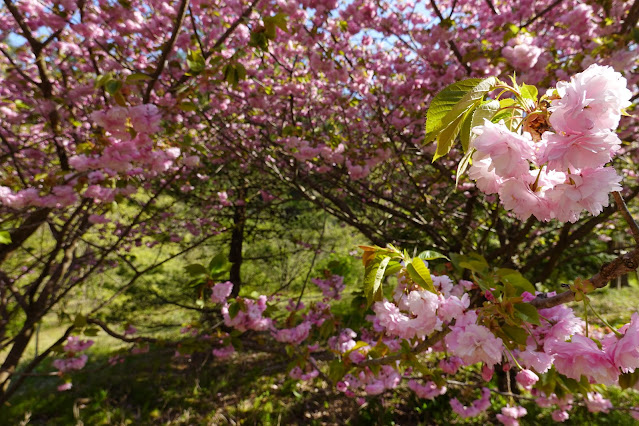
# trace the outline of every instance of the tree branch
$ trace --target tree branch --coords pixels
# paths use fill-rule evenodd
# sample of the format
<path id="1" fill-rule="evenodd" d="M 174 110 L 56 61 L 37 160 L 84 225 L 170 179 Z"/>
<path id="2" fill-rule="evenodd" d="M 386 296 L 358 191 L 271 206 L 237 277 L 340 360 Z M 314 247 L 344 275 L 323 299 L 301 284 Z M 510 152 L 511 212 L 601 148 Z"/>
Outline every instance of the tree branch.
<path id="1" fill-rule="evenodd" d="M 150 99 L 150 96 L 154 86 L 158 80 L 164 68 L 169 55 L 173 49 L 174 46 L 188 8 L 189 0 L 182 0 L 177 15 L 173 31 L 169 40 L 166 44 L 163 50 L 158 64 L 149 82 L 145 93 L 143 97 L 143 103 L 148 103 Z"/>
<path id="2" fill-rule="evenodd" d="M 622 215 L 630 228 L 632 234 L 634 239 L 639 247 L 639 226 L 633 218 L 623 198 L 620 193 L 616 191 L 612 193 L 618 210 Z M 639 1 L 635 4 L 639 3 Z"/>

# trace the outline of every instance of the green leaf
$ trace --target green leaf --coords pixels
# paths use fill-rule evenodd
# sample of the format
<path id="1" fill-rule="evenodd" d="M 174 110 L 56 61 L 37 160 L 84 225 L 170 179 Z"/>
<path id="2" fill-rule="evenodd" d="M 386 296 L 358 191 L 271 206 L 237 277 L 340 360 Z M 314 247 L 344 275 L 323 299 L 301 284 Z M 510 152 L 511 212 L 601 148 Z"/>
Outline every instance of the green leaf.
<path id="1" fill-rule="evenodd" d="M 450 261 L 450 259 L 446 256 L 445 255 L 433 250 L 425 250 L 420 253 L 417 257 L 423 260 L 433 260 L 442 258 Z"/>
<path id="2" fill-rule="evenodd" d="M 102 75 L 96 79 L 95 83 L 95 87 L 98 88 L 103 87 L 106 83 L 112 79 L 113 79 L 113 74 L 114 73 L 110 72 Z"/>
<path id="3" fill-rule="evenodd" d="M 237 81 L 242 80 L 246 78 L 246 69 L 243 64 L 239 63 L 237 63 L 235 67 L 236 72 L 237 76 Z"/>
<path id="4" fill-rule="evenodd" d="M 75 318 L 74 323 L 73 322 L 74 327 L 81 328 L 86 326 L 87 324 L 86 316 L 85 318 L 82 314 L 78 314 Z"/>
<path id="5" fill-rule="evenodd" d="M 530 304 L 526 303 L 518 303 L 514 305 L 515 311 L 516 309 L 515 315 L 525 321 L 532 324 L 540 325 L 540 320 L 538 312 L 536 307 Z"/>
<path id="6" fill-rule="evenodd" d="M 263 19 L 266 24 L 267 20 L 268 22 L 272 22 L 272 23 L 283 31 L 288 33 L 287 24 L 287 15 L 283 13 L 278 13 L 272 17 L 268 17 Z"/>
<path id="7" fill-rule="evenodd" d="M 199 264 L 191 264 L 187 266 L 186 265 L 185 269 L 189 275 L 190 275 L 194 277 L 198 276 L 205 275 L 207 272 L 206 268 L 203 265 Z"/>
<path id="8" fill-rule="evenodd" d="M 459 135 L 462 146 L 463 151 L 467 152 L 469 148 L 471 139 L 472 119 L 474 112 L 474 108 L 470 108 L 464 115 Z"/>
<path id="9" fill-rule="evenodd" d="M 465 121 L 477 106 L 480 105 L 484 97 L 489 91 L 493 90 L 497 81 L 495 77 L 490 77 L 480 81 L 476 84 L 468 89 L 462 96 L 445 114 L 439 122 L 438 126 L 429 132 L 427 123 L 427 138 L 426 142 L 430 142 L 431 137 L 437 137 L 437 151 L 433 161 L 449 152 L 456 137 Z M 470 138 L 471 122 L 466 124 L 465 134 L 461 136 L 464 152 L 468 149 Z M 465 81 L 476 80 L 476 79 L 465 80 Z M 437 110 L 443 112 L 442 108 Z"/>
<path id="10" fill-rule="evenodd" d="M 94 327 L 92 327 L 85 329 L 83 332 L 84 335 L 87 336 L 91 337 L 96 336 L 98 335 L 99 329 Z"/>
<path id="11" fill-rule="evenodd" d="M 113 95 L 120 90 L 122 86 L 122 82 L 118 80 L 109 80 L 105 85 L 105 89 L 109 94 Z"/>
<path id="12" fill-rule="evenodd" d="M 385 270 L 391 259 L 389 256 L 377 255 L 372 262 L 367 265 L 365 269 L 365 280 L 364 278 L 365 291 L 367 299 L 367 304 L 370 306 L 375 300 L 381 300 L 381 284 L 384 277 Z"/>
<path id="13" fill-rule="evenodd" d="M 241 309 L 241 307 L 239 303 L 235 300 L 231 300 L 229 303 L 228 312 L 231 319 L 235 318 Z"/>
<path id="14" fill-rule="evenodd" d="M 450 152 L 455 139 L 459 133 L 463 117 L 464 116 L 460 116 L 446 127 L 445 129 L 440 132 L 437 138 L 437 147 L 436 152 L 433 158 L 433 162 L 437 160 L 437 159 L 446 155 Z"/>
<path id="15" fill-rule="evenodd" d="M 524 84 L 521 87 L 521 93 L 523 98 L 526 99 L 530 100 L 536 103 L 538 98 L 538 90 L 536 86 Z"/>
<path id="16" fill-rule="evenodd" d="M 497 81 L 495 77 L 489 77 L 481 81 L 467 92 L 453 107 L 442 120 L 443 127 L 445 127 L 447 123 L 451 123 L 471 109 L 477 106 L 482 102 L 483 98 L 489 91 L 493 90 Z"/>
<path id="17" fill-rule="evenodd" d="M 194 75 L 201 73 L 205 68 L 205 60 L 200 50 L 190 50 L 187 55 L 187 65 L 189 68 L 189 74 Z"/>
<path id="18" fill-rule="evenodd" d="M 508 337 L 514 342 L 522 345 L 526 345 L 528 334 L 526 330 L 522 328 L 514 326 L 506 325 L 502 325 L 501 329 L 505 334 Z"/>
<path id="19" fill-rule="evenodd" d="M 113 94 L 113 97 L 116 103 L 120 106 L 125 107 L 127 106 L 126 101 L 122 93 L 123 92 L 117 91 Z"/>
<path id="20" fill-rule="evenodd" d="M 455 184 L 457 188 L 459 181 L 459 180 L 465 171 L 471 163 L 472 155 L 477 151 L 473 148 L 465 153 L 458 165 L 457 170 L 455 177 Z"/>
<path id="21" fill-rule="evenodd" d="M 0 244 L 9 244 L 12 242 L 10 233 L 7 231 L 0 231 Z"/>
<path id="22" fill-rule="evenodd" d="M 491 120 L 500 108 L 500 102 L 496 100 L 491 100 L 481 104 L 474 112 L 473 115 L 471 127 L 472 128 L 479 126 L 484 125 L 486 119 Z M 473 138 L 471 134 L 471 142 Z"/>
<path id="23" fill-rule="evenodd" d="M 224 253 L 220 252 L 213 257 L 210 261 L 208 265 L 208 269 L 211 274 L 215 274 L 219 272 L 226 272 L 228 269 L 228 264 L 227 259 Z"/>
<path id="24" fill-rule="evenodd" d="M 519 290 L 518 291 L 517 295 L 521 295 L 525 291 L 526 291 L 534 295 L 536 291 L 535 287 L 519 272 L 515 270 L 507 268 L 501 268 L 496 271 L 496 273 L 502 283 L 508 283 L 512 285 Z"/>
<path id="25" fill-rule="evenodd" d="M 393 275 L 400 271 L 403 267 L 403 266 L 399 261 L 393 260 L 388 264 L 388 265 L 385 271 L 384 276 L 388 276 Z"/>
<path id="26" fill-rule="evenodd" d="M 488 270 L 489 266 L 486 260 L 480 255 L 476 253 L 471 253 L 468 255 L 456 255 L 453 259 L 457 264 L 458 267 L 468 269 L 472 271 L 477 273 L 482 274 Z"/>
<path id="27" fill-rule="evenodd" d="M 515 99 L 507 98 L 499 101 L 501 111 L 499 111 L 493 116 L 491 120 L 493 123 L 497 123 L 503 120 L 505 123 L 506 127 L 512 131 L 517 127 L 519 119 L 514 120 L 510 118 L 518 113 L 513 108 L 505 109 L 516 104 Z"/>
<path id="28" fill-rule="evenodd" d="M 451 110 L 464 96 L 468 92 L 478 85 L 483 80 L 474 78 L 454 83 L 446 87 L 433 98 L 430 104 L 427 112 L 425 129 L 426 135 L 425 144 L 429 143 L 435 140 L 438 132 L 442 130 L 445 125 L 442 121 Z"/>
<path id="29" fill-rule="evenodd" d="M 197 106 L 195 103 L 191 102 L 184 102 L 178 105 L 178 107 L 183 111 L 195 111 L 197 110 Z"/>
<path id="30" fill-rule="evenodd" d="M 418 258 L 414 258 L 406 267 L 410 277 L 416 283 L 422 287 L 436 294 L 431 275 L 429 270 L 424 263 L 422 259 Z"/>
<path id="31" fill-rule="evenodd" d="M 127 76 L 125 81 L 128 84 L 136 83 L 142 81 L 150 80 L 153 78 L 152 77 L 146 74 L 142 73 L 134 73 Z"/>
<path id="32" fill-rule="evenodd" d="M 356 351 L 361 348 L 368 346 L 370 346 L 370 344 L 364 341 L 358 341 L 355 346 L 347 351 L 344 355 L 350 354 L 352 352 Z"/>
<path id="33" fill-rule="evenodd" d="M 328 367 L 328 371 L 327 376 L 335 383 L 341 380 L 345 376 L 348 371 L 344 363 L 336 359 L 329 362 Z"/>

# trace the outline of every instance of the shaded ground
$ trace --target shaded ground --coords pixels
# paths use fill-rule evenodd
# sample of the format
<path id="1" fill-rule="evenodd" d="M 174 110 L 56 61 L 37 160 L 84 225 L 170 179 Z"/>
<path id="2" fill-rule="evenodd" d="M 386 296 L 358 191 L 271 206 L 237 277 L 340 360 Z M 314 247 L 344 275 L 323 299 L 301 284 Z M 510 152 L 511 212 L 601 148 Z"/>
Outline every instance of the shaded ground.
<path id="1" fill-rule="evenodd" d="M 90 360 L 85 369 L 73 376 L 73 389 L 60 393 L 55 388 L 62 382 L 58 377 L 45 375 L 54 370 L 48 362 L 40 366 L 38 376 L 30 377 L 23 388 L 11 401 L 12 406 L 0 408 L 0 425 L 19 424 L 27 419 L 33 425 L 155 425 L 160 424 L 183 425 L 209 425 L 244 424 L 248 425 L 395 424 L 405 425 L 426 424 L 496 424 L 496 418 L 485 416 L 464 421 L 452 413 L 448 401 L 454 395 L 467 402 L 477 389 L 451 388 L 447 394 L 432 401 L 418 399 L 409 390 L 399 390 L 373 399 L 361 406 L 355 400 L 333 391 L 321 381 L 309 384 L 292 381 L 287 376 L 288 361 L 278 355 L 259 353 L 236 353 L 230 361 L 219 362 L 209 354 L 197 354 L 190 358 L 175 357 L 175 348 L 152 347 L 149 353 L 126 357 L 122 363 L 110 365 L 108 361 L 118 343 L 101 338 L 89 352 Z M 623 323 L 629 319 L 630 313 L 637 310 L 639 291 L 632 288 L 600 292 L 592 301 L 611 323 Z M 580 407 L 571 413 L 571 418 L 566 424 L 605 425 L 639 425 L 625 411 L 615 410 L 609 414 L 592 414 Z M 551 424 L 550 410 L 541 410 L 532 403 L 525 403 L 530 415 L 522 421 L 523 425 Z M 616 405 L 639 406 L 639 393 L 632 391 L 624 393 L 612 389 L 606 394 Z M 509 402 L 503 396 L 492 395 L 493 411 L 497 411 Z"/>

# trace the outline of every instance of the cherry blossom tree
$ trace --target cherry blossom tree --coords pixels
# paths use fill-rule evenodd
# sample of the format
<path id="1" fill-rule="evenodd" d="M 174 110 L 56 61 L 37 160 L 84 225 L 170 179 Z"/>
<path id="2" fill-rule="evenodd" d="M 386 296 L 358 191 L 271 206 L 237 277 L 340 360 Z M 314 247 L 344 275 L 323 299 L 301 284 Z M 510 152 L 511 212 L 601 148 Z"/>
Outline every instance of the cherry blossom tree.
<path id="1" fill-rule="evenodd" d="M 535 282 L 547 281 L 567 250 L 587 240 L 619 210 L 635 234 L 636 227 L 625 204 L 639 195 L 639 186 L 624 177 L 634 177 L 636 118 L 620 116 L 636 100 L 638 2 L 515 1 L 298 1 L 60 1 L 46 2 L 5 0 L 1 10 L 2 95 L 0 196 L 2 220 L 0 252 L 0 343 L 10 349 L 0 369 L 0 402 L 6 401 L 27 377 L 15 372 L 38 323 L 54 306 L 95 275 L 120 263 L 133 271 L 133 279 L 78 318 L 55 343 L 25 367 L 26 374 L 66 341 L 56 366 L 63 375 L 84 364 L 86 345 L 73 334 L 96 327 L 113 336 L 134 344 L 155 343 L 154 338 L 119 333 L 93 316 L 150 270 L 201 245 L 223 232 L 232 233 L 230 286 L 210 268 L 201 271 L 228 331 L 219 331 L 214 350 L 217 357 L 232 356 L 239 333 L 249 333 L 244 347 L 256 347 L 250 332 L 272 335 L 298 363 L 290 375 L 303 381 L 321 377 L 349 396 L 379 394 L 400 384 L 408 369 L 423 369 L 413 354 L 449 348 L 450 354 L 408 386 L 428 399 L 444 393 L 446 383 L 433 379 L 440 370 L 453 374 L 461 367 L 481 362 L 487 378 L 499 363 L 518 368 L 517 381 L 524 389 L 534 387 L 543 373 L 551 376 L 534 390 L 565 419 L 572 402 L 553 391 L 563 386 L 583 396 L 593 410 L 608 410 L 608 403 L 588 385 L 592 383 L 634 385 L 635 358 L 628 350 L 636 339 L 635 316 L 627 327 L 593 342 L 588 330 L 563 303 L 577 298 L 587 304 L 587 293 L 638 266 L 637 249 L 617 258 L 588 280 L 573 280 L 569 291 L 544 297 L 516 268 Z M 281 188 L 293 188 L 322 209 L 358 229 L 376 246 L 365 247 L 366 287 L 360 304 L 373 307 L 369 330 L 342 329 L 329 304 L 341 291 L 340 277 L 331 276 L 315 282 L 327 299 L 304 308 L 300 299 L 290 305 L 288 320 L 278 322 L 269 317 L 269 298 L 239 296 L 245 192 L 254 190 L 243 173 L 265 176 L 263 201 Z M 135 265 L 126 255 L 133 246 L 162 247 L 171 242 L 170 251 L 151 265 Z M 459 416 L 475 415 L 488 408 L 491 390 L 487 386 L 471 405 L 450 401 Z M 461 279 L 431 275 L 428 263 L 449 258 Z M 382 300 L 380 289 L 385 275 L 400 276 L 393 300 Z M 515 405 L 502 409 L 500 420 L 513 424 L 526 413 Z M 435 249 L 416 257 L 394 247 Z M 233 224 L 223 225 L 224 208 L 233 208 Z M 201 330 L 185 330 L 193 340 L 207 334 Z M 49 244 L 36 248 L 33 241 L 44 234 Z M 319 360 L 330 360 L 329 370 L 318 367 Z M 608 204 L 611 191 L 617 205 Z"/>

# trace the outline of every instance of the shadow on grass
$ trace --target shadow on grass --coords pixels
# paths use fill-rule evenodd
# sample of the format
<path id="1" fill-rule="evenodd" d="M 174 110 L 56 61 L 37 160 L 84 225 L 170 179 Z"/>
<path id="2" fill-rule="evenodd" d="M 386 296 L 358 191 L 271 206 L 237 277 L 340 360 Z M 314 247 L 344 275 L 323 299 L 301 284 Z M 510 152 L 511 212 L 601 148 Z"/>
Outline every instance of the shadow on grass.
<path id="1" fill-rule="evenodd" d="M 299 383 L 289 379 L 286 373 L 288 361 L 271 354 L 253 353 L 235 354 L 231 360 L 218 361 L 203 353 L 187 358 L 175 358 L 173 349 L 155 347 L 145 354 L 128 356 L 122 363 L 108 365 L 109 354 L 93 354 L 85 369 L 73 375 L 73 389 L 60 393 L 55 388 L 63 382 L 58 377 L 31 376 L 11 401 L 11 405 L 0 409 L 0 424 L 17 425 L 29 417 L 29 424 L 38 425 L 155 425 L 159 424 L 208 425 L 242 424 L 251 425 L 286 425 L 341 424 L 367 425 L 414 424 L 497 424 L 493 414 L 476 419 L 463 420 L 452 414 L 448 399 L 460 393 L 454 389 L 433 401 L 419 399 L 407 389 L 401 389 L 370 400 L 361 407 L 353 400 L 331 390 L 323 383 Z M 609 425 L 629 425 L 638 424 L 627 413 L 616 410 L 608 414 L 592 414 L 579 406 L 566 424 Z M 526 403 L 529 415 L 521 421 L 522 425 L 552 424 L 549 410 L 542 410 L 531 403 Z M 635 393 L 625 394 L 611 388 L 607 395 L 616 404 L 639 405 L 639 396 Z M 492 411 L 497 411 L 510 401 L 494 394 Z M 43 365 L 39 372 L 44 373 L 54 370 L 48 365 Z"/>

